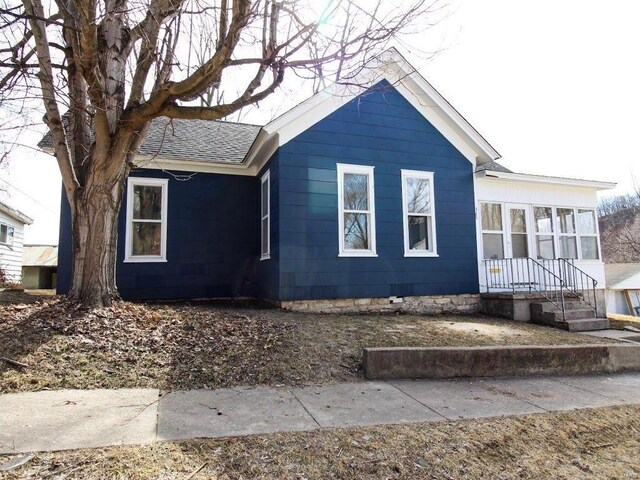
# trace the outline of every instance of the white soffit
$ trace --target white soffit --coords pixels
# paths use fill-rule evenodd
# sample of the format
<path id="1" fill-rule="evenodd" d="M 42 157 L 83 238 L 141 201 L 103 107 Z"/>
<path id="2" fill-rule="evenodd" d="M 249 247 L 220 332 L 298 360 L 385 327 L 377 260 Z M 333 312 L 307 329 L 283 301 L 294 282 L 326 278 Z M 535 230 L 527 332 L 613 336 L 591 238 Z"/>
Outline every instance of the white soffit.
<path id="1" fill-rule="evenodd" d="M 475 173 L 478 178 L 497 179 L 514 182 L 536 183 L 591 188 L 597 190 L 608 190 L 616 187 L 618 183 L 600 181 L 577 179 L 558 177 L 525 174 L 501 172 L 488 170 Z"/>

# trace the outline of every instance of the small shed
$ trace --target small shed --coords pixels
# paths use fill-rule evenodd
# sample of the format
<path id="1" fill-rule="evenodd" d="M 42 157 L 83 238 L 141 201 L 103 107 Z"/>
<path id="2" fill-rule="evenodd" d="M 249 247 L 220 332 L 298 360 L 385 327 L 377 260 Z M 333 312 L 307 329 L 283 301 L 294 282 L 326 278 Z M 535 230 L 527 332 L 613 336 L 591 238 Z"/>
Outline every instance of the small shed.
<path id="1" fill-rule="evenodd" d="M 28 289 L 51 289 L 56 288 L 57 278 L 57 269 L 58 245 L 25 245 L 22 270 L 23 282 L 24 287 Z"/>
<path id="2" fill-rule="evenodd" d="M 33 223 L 32 219 L 23 213 L 0 201 L 0 269 L 1 275 L 0 282 L 2 285 L 20 283 L 21 281 L 23 253 L 23 242 L 25 225 L 29 225 Z"/>
<path id="3" fill-rule="evenodd" d="M 640 263 L 618 263 L 614 264 L 605 264 L 606 286 L 606 294 L 607 312 L 627 315 L 640 316 Z"/>

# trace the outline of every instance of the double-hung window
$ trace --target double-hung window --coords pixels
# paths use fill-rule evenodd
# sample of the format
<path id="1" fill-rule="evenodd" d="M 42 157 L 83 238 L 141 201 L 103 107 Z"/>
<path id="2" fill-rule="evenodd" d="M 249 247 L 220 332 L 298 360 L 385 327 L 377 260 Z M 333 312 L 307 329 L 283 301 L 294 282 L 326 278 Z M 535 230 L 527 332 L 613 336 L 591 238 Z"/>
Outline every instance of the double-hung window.
<path id="1" fill-rule="evenodd" d="M 575 210 L 572 208 L 556 208 L 556 215 L 558 227 L 559 245 L 559 258 L 578 259 L 577 236 L 575 221 Z"/>
<path id="2" fill-rule="evenodd" d="M 483 251 L 484 259 L 502 259 L 505 257 L 504 246 L 504 233 L 502 207 L 501 203 L 481 203 L 481 219 L 482 231 Z"/>
<path id="3" fill-rule="evenodd" d="M 0 224 L 0 244 L 13 245 L 14 239 L 14 231 L 15 233 L 14 227 L 4 224 Z"/>
<path id="4" fill-rule="evenodd" d="M 376 256 L 375 216 L 374 195 L 374 167 L 368 166 L 337 164 L 338 188 L 339 256 Z"/>
<path id="5" fill-rule="evenodd" d="M 265 260 L 270 258 L 270 172 L 268 169 L 262 177 L 261 182 L 261 260 Z"/>
<path id="6" fill-rule="evenodd" d="M 599 259 L 598 239 L 595 211 L 591 209 L 578 209 L 578 228 L 581 250 L 581 258 L 584 260 L 595 260 Z"/>
<path id="7" fill-rule="evenodd" d="M 127 221 L 125 246 L 126 250 L 125 261 L 130 262 L 161 262 L 166 261 L 167 213 L 167 202 L 168 180 L 147 178 L 130 177 L 128 181 L 127 200 Z"/>
<path id="8" fill-rule="evenodd" d="M 434 189 L 434 177 L 432 172 L 401 170 L 403 210 L 404 244 L 405 256 L 437 256 L 435 224 Z"/>
<path id="9" fill-rule="evenodd" d="M 549 207 L 534 206 L 533 208 L 534 214 L 535 230 L 537 259 L 554 259 L 555 257 L 553 214 L 553 209 Z"/>

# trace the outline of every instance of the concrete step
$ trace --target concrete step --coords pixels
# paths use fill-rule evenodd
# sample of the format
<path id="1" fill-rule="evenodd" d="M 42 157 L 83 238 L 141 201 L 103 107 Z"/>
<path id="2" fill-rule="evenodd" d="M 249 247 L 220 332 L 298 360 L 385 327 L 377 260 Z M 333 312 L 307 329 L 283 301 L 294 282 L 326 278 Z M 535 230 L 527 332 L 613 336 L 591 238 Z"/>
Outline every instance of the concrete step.
<path id="1" fill-rule="evenodd" d="M 592 318 L 594 315 L 594 310 L 590 308 L 578 308 L 574 309 L 569 309 L 565 310 L 564 317 L 560 310 L 554 311 L 548 311 L 542 312 L 541 316 L 552 321 L 560 321 L 575 320 Z"/>
<path id="2" fill-rule="evenodd" d="M 530 308 L 532 315 L 535 311 L 536 314 L 546 312 L 559 311 L 559 308 L 555 306 L 552 302 L 546 301 L 541 301 L 537 302 L 530 302 Z M 565 299 L 565 310 L 587 308 L 585 303 L 579 300 L 571 300 Z"/>
<path id="3" fill-rule="evenodd" d="M 590 318 L 568 319 L 564 322 L 561 318 L 556 320 L 555 316 L 546 315 L 536 318 L 532 318 L 533 323 L 546 325 L 562 329 L 573 332 L 578 332 L 602 330 L 608 329 L 610 327 L 609 320 L 605 318 L 596 318 L 591 316 Z"/>

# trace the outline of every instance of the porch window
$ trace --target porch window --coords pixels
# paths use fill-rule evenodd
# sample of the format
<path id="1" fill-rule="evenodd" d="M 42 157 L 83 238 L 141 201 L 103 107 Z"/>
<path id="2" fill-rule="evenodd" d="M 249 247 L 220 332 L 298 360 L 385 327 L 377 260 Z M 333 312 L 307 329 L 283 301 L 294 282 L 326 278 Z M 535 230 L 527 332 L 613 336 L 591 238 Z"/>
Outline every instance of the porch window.
<path id="1" fill-rule="evenodd" d="M 15 233 L 14 227 L 4 224 L 0 224 L 0 243 L 7 245 L 13 245 L 14 239 L 14 231 Z"/>
<path id="2" fill-rule="evenodd" d="M 578 259 L 577 241 L 577 235 L 575 221 L 575 210 L 572 208 L 556 208 L 556 214 L 557 222 L 559 230 L 558 234 L 559 238 L 559 257 L 561 258 Z"/>
<path id="3" fill-rule="evenodd" d="M 590 209 L 578 209 L 578 229 L 580 241 L 581 257 L 584 260 L 599 260 L 598 238 L 596 222 L 595 211 Z"/>
<path id="4" fill-rule="evenodd" d="M 337 164 L 338 186 L 339 256 L 376 256 L 375 231 L 374 184 L 374 167 L 368 166 Z"/>
<path id="5" fill-rule="evenodd" d="M 483 250 L 484 259 L 504 259 L 504 235 L 503 226 L 502 205 L 498 203 L 481 203 L 481 210 Z"/>
<path id="6" fill-rule="evenodd" d="M 435 226 L 434 185 L 434 176 L 432 172 L 401 170 L 403 206 L 404 245 L 405 256 L 437 256 Z"/>
<path id="7" fill-rule="evenodd" d="M 553 212 L 551 207 L 537 207 L 533 207 L 534 213 L 535 232 L 537 256 L 538 259 L 555 259 Z"/>
<path id="8" fill-rule="evenodd" d="M 166 262 L 167 210 L 167 200 L 168 180 L 160 179 L 131 177 L 128 181 L 127 201 L 126 249 L 125 262 Z"/>
<path id="9" fill-rule="evenodd" d="M 270 172 L 268 169 L 262 177 L 261 182 L 261 260 L 265 260 L 270 258 Z"/>

